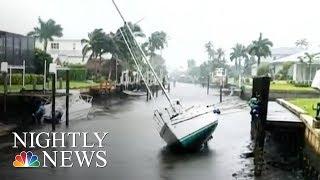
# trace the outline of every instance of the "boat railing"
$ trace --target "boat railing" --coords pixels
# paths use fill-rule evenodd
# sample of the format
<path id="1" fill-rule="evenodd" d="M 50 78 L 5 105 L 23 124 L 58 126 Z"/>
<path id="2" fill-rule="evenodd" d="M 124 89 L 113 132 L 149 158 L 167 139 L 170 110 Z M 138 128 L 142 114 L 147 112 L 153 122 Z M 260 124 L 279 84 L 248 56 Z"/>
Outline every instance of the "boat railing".
<path id="1" fill-rule="evenodd" d="M 93 97 L 89 95 L 81 94 L 79 97 L 84 100 L 84 101 L 88 103 L 92 103 L 92 101 Z"/>

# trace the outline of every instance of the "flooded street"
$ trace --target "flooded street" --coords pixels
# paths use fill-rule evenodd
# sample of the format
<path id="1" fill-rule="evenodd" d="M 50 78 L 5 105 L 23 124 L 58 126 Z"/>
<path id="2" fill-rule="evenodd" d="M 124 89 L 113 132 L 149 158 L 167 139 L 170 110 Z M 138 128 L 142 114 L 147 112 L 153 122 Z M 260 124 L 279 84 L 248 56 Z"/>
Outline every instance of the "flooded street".
<path id="1" fill-rule="evenodd" d="M 208 148 L 196 153 L 178 154 L 172 152 L 167 149 L 165 143 L 157 133 L 153 119 L 153 110 L 152 101 L 146 102 L 145 97 L 135 98 L 112 98 L 112 100 L 104 98 L 96 98 L 94 106 L 95 112 L 93 116 L 88 120 L 71 121 L 68 129 L 64 124 L 58 126 L 57 131 L 74 132 L 109 132 L 106 145 L 108 165 L 104 168 L 87 167 L 59 168 L 44 168 L 22 169 L 12 168 L 12 163 L 14 156 L 19 151 L 12 149 L 2 141 L 0 152 L 0 169 L 1 179 L 81 179 L 85 180 L 90 179 L 110 179 L 114 180 L 135 179 L 184 179 L 253 179 L 252 174 L 252 158 L 245 159 L 241 158 L 241 154 L 249 151 L 248 146 L 250 143 L 250 119 L 249 108 L 243 105 L 247 102 L 241 100 L 236 97 L 224 97 L 224 101 L 221 105 L 221 114 L 218 127 L 213 135 L 213 139 L 209 141 Z M 209 104 L 218 103 L 219 97 L 210 92 L 210 96 L 206 94 L 206 89 L 196 85 L 178 83 L 175 88 L 172 88 L 170 93 L 173 99 L 180 98 L 183 106 L 187 107 L 194 104 Z M 274 172 L 275 177 L 270 174 L 260 179 L 277 179 L 288 175 L 282 172 L 278 173 Z M 45 131 L 50 132 L 51 126 L 48 123 L 40 128 L 37 128 L 33 131 Z M 163 95 L 160 92 L 158 100 L 160 104 L 166 102 Z M 10 136 L 6 142 L 12 143 L 14 139 Z M 89 143 L 93 142 L 97 140 L 89 137 Z"/>

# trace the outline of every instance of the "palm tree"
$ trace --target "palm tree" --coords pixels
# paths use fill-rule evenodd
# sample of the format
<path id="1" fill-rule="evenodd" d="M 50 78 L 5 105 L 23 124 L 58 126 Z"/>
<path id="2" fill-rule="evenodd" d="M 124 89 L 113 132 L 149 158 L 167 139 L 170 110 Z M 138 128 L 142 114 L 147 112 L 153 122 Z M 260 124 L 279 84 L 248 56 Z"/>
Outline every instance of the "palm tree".
<path id="1" fill-rule="evenodd" d="M 262 33 L 260 33 L 258 40 L 254 40 L 251 45 L 249 45 L 248 51 L 250 55 L 257 56 L 257 72 L 260 65 L 261 57 L 267 58 L 265 57 L 271 56 L 271 52 L 270 48 L 274 45 L 273 44 L 268 38 L 262 38 Z"/>
<path id="2" fill-rule="evenodd" d="M 110 36 L 104 33 L 102 29 L 94 29 L 94 31 L 89 33 L 88 34 L 88 39 L 82 39 L 81 42 L 82 44 L 86 44 L 85 45 L 82 50 L 83 60 L 84 58 L 90 51 L 90 55 L 88 60 L 97 59 L 99 58 L 99 63 L 101 66 L 102 62 L 102 55 L 105 53 L 110 52 L 113 47 L 113 43 Z M 98 73 L 98 68 L 96 63 L 95 67 L 96 69 L 96 73 Z"/>
<path id="3" fill-rule="evenodd" d="M 320 53 L 311 54 L 307 52 L 305 52 L 305 56 L 302 56 L 298 57 L 300 60 L 300 62 L 306 62 L 303 60 L 307 59 L 307 62 L 306 63 L 308 64 L 309 74 L 309 80 L 311 83 L 311 77 L 312 71 L 311 66 L 314 61 L 316 58 L 316 56 L 320 54 Z"/>
<path id="4" fill-rule="evenodd" d="M 153 32 L 148 39 L 148 48 L 150 52 L 151 57 L 152 56 L 154 55 L 156 50 L 160 50 L 164 49 L 167 45 L 167 34 L 165 32 L 161 31 L 155 31 L 157 32 Z"/>
<path id="5" fill-rule="evenodd" d="M 295 43 L 296 46 L 302 48 L 307 49 L 309 45 L 309 43 L 306 38 L 302 38 L 304 39 L 297 40 Z"/>
<path id="6" fill-rule="evenodd" d="M 127 47 L 123 38 L 121 34 L 121 30 L 127 39 L 127 42 L 134 47 L 134 42 L 133 38 L 130 33 L 126 26 L 127 25 L 121 26 L 123 27 L 118 28 L 112 39 L 114 42 L 115 48 L 116 50 L 112 54 L 113 56 L 117 56 L 118 58 L 123 60 L 127 60 L 127 64 L 129 65 L 129 68 L 132 68 L 134 65 L 132 58 Z M 145 35 L 142 30 L 140 26 L 138 24 L 134 24 L 130 22 L 127 23 L 127 24 L 130 28 L 132 31 L 134 37 L 141 37 L 141 38 L 145 37 Z M 134 51 L 138 49 L 132 49 Z"/>
<path id="7" fill-rule="evenodd" d="M 205 46 L 206 51 L 208 55 L 208 59 L 211 60 L 215 59 L 214 58 L 215 53 L 216 53 L 214 49 L 214 47 L 212 41 L 210 41 L 206 43 Z"/>
<path id="8" fill-rule="evenodd" d="M 224 55 L 225 57 L 225 52 L 222 48 L 218 48 L 216 51 L 217 59 L 216 57 L 217 62 L 220 67 L 223 67 L 225 63 L 225 59 Z"/>
<path id="9" fill-rule="evenodd" d="M 241 87 L 241 60 L 244 59 L 248 59 L 247 50 L 247 48 L 243 45 L 238 43 L 232 48 L 232 52 L 230 54 L 230 59 L 231 61 L 235 61 L 235 65 L 237 70 L 238 70 L 239 82 L 239 87 Z"/>
<path id="10" fill-rule="evenodd" d="M 44 42 L 43 47 L 44 45 L 44 49 L 45 53 L 47 51 L 47 47 L 48 41 L 53 41 L 53 37 L 62 37 L 63 35 L 62 30 L 64 29 L 60 26 L 62 25 L 56 24 L 56 22 L 54 20 L 50 19 L 47 21 L 43 21 L 39 16 L 38 20 L 39 26 L 33 28 L 35 29 L 27 34 L 28 36 L 32 36 L 39 40 L 41 43 Z"/>
<path id="11" fill-rule="evenodd" d="M 243 45 L 238 43 L 232 48 L 232 52 L 230 54 L 230 59 L 231 61 L 235 61 L 235 63 L 236 69 L 242 68 L 241 67 L 241 60 L 242 58 L 247 59 L 248 57 L 247 52 L 247 48 Z"/>

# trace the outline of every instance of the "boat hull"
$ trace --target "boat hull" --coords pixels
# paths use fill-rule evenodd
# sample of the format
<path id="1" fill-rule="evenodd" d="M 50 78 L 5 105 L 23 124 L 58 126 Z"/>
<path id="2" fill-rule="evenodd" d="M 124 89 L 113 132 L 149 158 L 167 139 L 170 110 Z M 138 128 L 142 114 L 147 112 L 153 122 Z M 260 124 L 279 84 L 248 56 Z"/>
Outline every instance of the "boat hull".
<path id="1" fill-rule="evenodd" d="M 183 149 L 192 150 L 201 148 L 203 144 L 207 142 L 210 139 L 218 124 L 217 114 L 216 116 L 212 111 L 207 113 L 199 112 L 192 118 L 187 119 L 181 118 L 177 121 L 172 123 L 165 123 L 161 129 L 160 135 L 170 148 L 178 149 Z"/>
<path id="2" fill-rule="evenodd" d="M 186 149 L 196 149 L 200 147 L 210 139 L 218 124 L 219 123 L 215 122 L 185 137 L 179 140 L 179 142 L 180 146 Z"/>

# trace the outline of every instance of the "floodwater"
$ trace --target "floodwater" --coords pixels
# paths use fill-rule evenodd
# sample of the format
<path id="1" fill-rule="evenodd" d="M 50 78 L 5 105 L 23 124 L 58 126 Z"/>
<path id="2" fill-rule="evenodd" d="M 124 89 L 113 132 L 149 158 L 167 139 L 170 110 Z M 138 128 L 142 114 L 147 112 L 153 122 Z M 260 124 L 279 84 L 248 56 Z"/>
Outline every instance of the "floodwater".
<path id="1" fill-rule="evenodd" d="M 250 143 L 250 118 L 249 109 L 245 104 L 247 102 L 239 100 L 237 97 L 224 97 L 224 102 L 218 105 L 221 109 L 219 124 L 213 135 L 213 139 L 209 141 L 208 148 L 202 150 L 194 153 L 183 153 L 177 154 L 167 149 L 165 143 L 157 133 L 153 119 L 153 105 L 152 101 L 146 102 L 145 97 L 132 98 L 127 97 L 107 98 L 101 97 L 95 99 L 94 106 L 94 112 L 90 119 L 71 121 L 70 125 L 67 129 L 64 124 L 58 125 L 57 131 L 68 132 L 109 132 L 105 141 L 106 145 L 103 149 L 107 151 L 107 159 L 108 163 L 105 168 L 97 168 L 93 166 L 89 168 L 85 167 L 61 168 L 57 167 L 43 168 L 13 168 L 12 164 L 15 154 L 19 153 L 19 150 L 12 149 L 13 137 L 11 136 L 1 140 L 0 149 L 0 179 L 4 180 L 21 179 L 70 179 L 85 180 L 90 179 L 94 180 L 99 179 L 121 180 L 162 179 L 166 180 L 211 179 L 225 180 L 232 179 L 254 179 L 252 170 L 253 168 L 253 163 L 251 158 L 241 158 L 241 154 L 251 151 L 248 147 Z M 171 86 L 171 90 L 170 94 L 173 99 L 179 98 L 183 106 L 187 107 L 194 104 L 216 104 L 220 100 L 216 93 L 211 90 L 208 96 L 205 89 L 197 85 L 177 83 L 175 88 Z M 292 179 L 289 173 L 275 170 L 264 174 L 266 175 L 260 179 Z M 51 128 L 50 124 L 47 124 L 33 129 L 38 132 L 43 131 L 50 132 Z M 161 107 L 166 101 L 164 95 L 160 93 L 157 100 Z M 82 150 L 82 148 L 73 148 L 67 147 L 62 150 Z M 95 138 L 89 136 L 88 142 L 98 142 Z M 30 149 L 36 154 L 43 150 L 40 149 Z M 96 147 L 89 150 L 90 151 L 102 150 Z M 50 150 L 61 150 L 58 148 Z"/>

